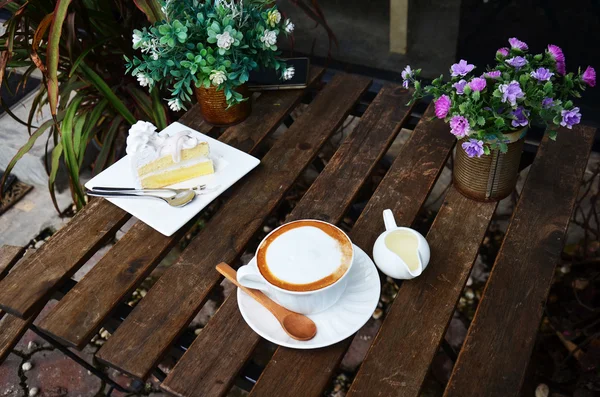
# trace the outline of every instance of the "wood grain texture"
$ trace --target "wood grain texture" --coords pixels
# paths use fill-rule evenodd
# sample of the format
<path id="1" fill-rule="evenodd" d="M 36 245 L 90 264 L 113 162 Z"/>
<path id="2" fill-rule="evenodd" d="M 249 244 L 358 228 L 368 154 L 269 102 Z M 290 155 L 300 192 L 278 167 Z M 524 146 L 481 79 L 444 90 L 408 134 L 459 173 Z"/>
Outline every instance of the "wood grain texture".
<path id="1" fill-rule="evenodd" d="M 420 121 L 358 219 L 350 233 L 352 241 L 370 254 L 375 240 L 384 229 L 382 215 L 383 209 L 391 208 L 399 225 L 409 226 L 413 223 L 446 161 L 455 140 L 448 132 L 448 127 L 443 121 L 431 120 L 434 113 L 433 106 L 430 106 Z M 307 351 L 279 348 L 263 372 L 260 379 L 251 392 L 252 396 L 273 396 L 280 387 L 288 391 L 289 397 L 321 396 L 351 343 L 352 337 L 338 344 L 317 350 Z"/>
<path id="2" fill-rule="evenodd" d="M 469 275 L 485 233 L 498 203 L 482 203 L 469 200 L 451 188 L 427 236 L 431 251 L 431 260 L 425 272 L 417 278 L 403 283 L 385 318 L 383 323 L 349 391 L 349 396 L 418 396 L 423 382 L 453 314 L 457 301 Z"/>
<path id="3" fill-rule="evenodd" d="M 18 272 L 13 272 L 0 283 L 0 308 L 19 317 L 29 317 L 37 304 L 45 300 L 60 283 L 69 277 L 93 255 L 131 216 L 126 212 L 104 199 L 94 199 L 65 226 L 48 241 Z M 209 134 L 219 130 L 206 123 L 200 113 L 199 108 L 193 107 L 194 111 L 187 112 L 179 121 L 191 128 Z M 26 289 L 21 286 L 28 285 Z"/>
<path id="4" fill-rule="evenodd" d="M 564 238 L 586 166 L 595 131 L 592 127 L 577 126 L 570 130 L 560 131 L 557 143 L 544 139 L 532 166 L 502 246 L 498 255 L 447 388 L 444 395 L 448 397 L 519 396 L 522 383 L 534 344 L 556 265 L 559 261 L 564 243 Z"/>
<path id="5" fill-rule="evenodd" d="M 252 114 L 243 122 L 227 129 L 223 134 L 223 138 L 239 149 L 247 151 L 258 142 L 262 140 L 262 132 L 266 127 L 274 130 L 280 125 L 283 120 L 297 105 L 305 94 L 307 90 L 280 90 L 282 91 L 263 92 L 261 96 L 253 106 Z M 311 65 L 310 71 L 308 88 L 314 86 L 321 78 L 325 71 L 325 69 Z M 268 101 L 263 99 L 268 97 Z"/>
<path id="6" fill-rule="evenodd" d="M 35 318 L 38 314 L 38 310 L 35 310 L 30 318 L 22 319 L 10 314 L 5 314 L 4 316 L 0 316 L 0 364 L 4 361 L 21 338 Z"/>
<path id="7" fill-rule="evenodd" d="M 50 313 L 40 322 L 39 327 L 69 347 L 83 348 L 99 329 L 106 318 L 147 276 L 164 257 L 187 229 L 186 227 L 168 237 L 161 234 L 139 220 L 109 251 L 72 290 L 67 293 Z"/>
<path id="8" fill-rule="evenodd" d="M 34 308 L 46 302 L 49 296 L 62 282 L 68 278 L 82 265 L 130 218 L 129 214 L 105 200 L 93 200 L 76 215 L 73 220 L 61 229 L 47 242 L 33 254 L 16 270 L 9 273 L 0 283 L 0 307 L 7 312 L 22 318 L 30 317 Z"/>
<path id="9" fill-rule="evenodd" d="M 69 277 L 84 263 L 130 218 L 129 214 L 103 199 L 93 200 L 64 227 L 51 238 L 35 255 L 28 259 L 27 266 L 23 266 L 23 270 L 13 272 L 0 283 L 0 308 L 20 317 L 29 317 L 31 312 L 38 303 L 45 300 L 60 283 Z M 207 134 L 211 134 L 219 130 L 205 123 L 196 105 L 179 120 L 183 124 Z"/>
<path id="10" fill-rule="evenodd" d="M 213 267 L 221 261 L 233 263 L 269 214 L 273 210 L 296 179 L 317 154 L 320 148 L 340 125 L 370 84 L 370 79 L 347 75 L 336 75 L 332 80 L 318 95 L 305 112 L 274 145 L 254 171 L 233 188 L 233 195 L 213 217 L 206 226 L 190 244 L 176 263 L 167 270 L 97 354 L 98 359 L 120 370 L 140 379 L 145 378 L 200 308 L 209 292 L 222 279 Z"/>
<path id="11" fill-rule="evenodd" d="M 138 222 L 131 229 L 100 261 L 58 304 L 39 325 L 44 330 L 67 345 L 78 348 L 84 347 L 117 305 L 133 291 L 162 259 L 189 228 L 185 226 L 169 237 L 165 237 L 142 222 Z M 260 97 L 251 116 L 246 121 L 227 129 L 218 140 L 244 151 L 253 152 L 262 141 L 277 128 L 280 122 L 293 108 L 302 97 L 304 90 L 294 90 L 269 93 Z M 314 68 L 310 83 L 314 83 L 320 79 L 324 69 Z M 257 124 L 256 120 L 266 120 Z"/>
<path id="12" fill-rule="evenodd" d="M 29 325 L 37 316 L 39 310 L 35 310 L 33 314 L 27 319 L 21 319 L 10 314 L 5 313 L 0 310 L 0 366 L 26 331 Z M 31 248 L 26 252 L 24 257 L 21 257 L 25 250 L 24 248 L 11 246 L 4 246 L 3 248 L 8 247 L 12 248 L 7 250 L 1 249 L 3 263 L 13 262 L 13 267 L 16 268 L 22 265 L 26 259 L 32 255 L 36 250 Z"/>
<path id="13" fill-rule="evenodd" d="M 177 120 L 177 121 L 206 135 L 216 138 L 218 135 L 221 129 L 212 125 L 205 121 L 203 117 L 201 112 L 200 105 L 196 103 L 189 110 L 185 112 L 181 118 Z"/>
<path id="14" fill-rule="evenodd" d="M 306 218 L 319 219 L 334 223 L 339 222 L 352 202 L 356 194 L 391 143 L 410 113 L 410 107 L 406 107 L 410 93 L 394 85 L 388 85 L 382 88 L 355 128 L 345 140 L 316 180 L 288 217 L 288 221 Z M 238 310 L 236 292 L 234 290 L 168 376 L 161 387 L 170 393 L 180 396 L 218 396 L 227 393 L 235 377 L 261 338 L 247 326 Z M 233 339 L 229 335 L 236 335 Z"/>
<path id="15" fill-rule="evenodd" d="M 17 262 L 21 257 L 25 251 L 24 247 L 15 246 L 7 245 L 3 245 L 0 249 L 0 281 L 7 275 L 9 271 Z"/>

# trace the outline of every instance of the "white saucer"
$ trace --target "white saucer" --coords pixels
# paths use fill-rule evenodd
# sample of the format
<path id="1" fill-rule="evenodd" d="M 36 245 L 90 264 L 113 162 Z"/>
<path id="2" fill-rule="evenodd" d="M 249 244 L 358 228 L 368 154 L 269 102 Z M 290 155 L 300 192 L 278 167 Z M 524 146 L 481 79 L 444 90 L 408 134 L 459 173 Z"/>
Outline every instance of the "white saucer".
<path id="1" fill-rule="evenodd" d="M 243 318 L 252 329 L 262 337 L 276 344 L 290 348 L 303 349 L 319 348 L 331 345 L 341 341 L 356 333 L 370 318 L 377 306 L 380 296 L 380 279 L 374 263 L 364 251 L 355 245 L 355 257 L 353 265 L 348 275 L 349 281 L 346 290 L 338 302 L 328 309 L 322 312 L 308 316 L 317 324 L 317 334 L 311 341 L 298 341 L 291 338 L 285 333 L 276 319 L 270 312 L 248 295 L 239 289 L 237 293 L 238 305 Z"/>

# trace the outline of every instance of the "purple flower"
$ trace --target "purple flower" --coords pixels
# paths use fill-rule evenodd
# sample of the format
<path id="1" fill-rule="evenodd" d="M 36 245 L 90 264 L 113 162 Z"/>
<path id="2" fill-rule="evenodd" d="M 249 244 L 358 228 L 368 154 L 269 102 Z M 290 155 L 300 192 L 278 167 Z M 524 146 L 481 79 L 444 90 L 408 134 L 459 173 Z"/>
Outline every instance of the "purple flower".
<path id="1" fill-rule="evenodd" d="M 483 141 L 474 139 L 469 139 L 469 141 L 465 142 L 463 142 L 461 146 L 465 151 L 468 157 L 481 157 L 484 153 L 483 145 Z"/>
<path id="2" fill-rule="evenodd" d="M 458 82 L 453 84 L 454 89 L 455 88 L 458 95 L 462 95 L 464 93 L 464 89 L 467 84 L 467 81 L 463 79 L 462 79 Z"/>
<path id="3" fill-rule="evenodd" d="M 528 62 L 525 58 L 520 56 L 516 56 L 507 60 L 506 63 L 515 68 L 518 69 L 522 67 L 528 63 Z"/>
<path id="4" fill-rule="evenodd" d="M 565 57 L 563 53 L 561 48 L 555 45 L 551 44 L 549 45 L 548 46 L 548 52 L 551 56 L 556 62 L 556 68 L 558 72 L 562 75 L 566 74 L 566 64 Z"/>
<path id="5" fill-rule="evenodd" d="M 528 50 L 528 45 L 515 37 L 513 37 L 508 40 L 510 44 L 513 49 L 518 49 L 522 51 L 524 51 Z"/>
<path id="6" fill-rule="evenodd" d="M 566 127 L 569 129 L 572 129 L 572 126 L 580 123 L 581 118 L 581 114 L 579 112 L 580 109 L 577 107 L 575 107 L 569 110 L 562 110 L 561 112 L 562 120 L 560 124 L 561 126 Z"/>
<path id="7" fill-rule="evenodd" d="M 541 67 L 536 70 L 531 72 L 531 76 L 537 80 L 540 81 L 549 81 L 550 79 L 554 74 L 547 69 L 542 67 Z"/>
<path id="8" fill-rule="evenodd" d="M 596 73 L 594 68 L 590 66 L 588 66 L 582 75 L 582 80 L 591 87 L 594 87 L 596 84 Z"/>
<path id="9" fill-rule="evenodd" d="M 497 79 L 497 78 L 501 77 L 501 72 L 496 70 L 492 71 L 491 71 L 484 73 L 484 77 L 493 79 Z"/>
<path id="10" fill-rule="evenodd" d="M 451 101 L 449 97 L 446 95 L 441 95 L 435 102 L 435 112 L 436 116 L 440 119 L 442 119 L 446 117 L 449 111 L 451 105 Z"/>
<path id="11" fill-rule="evenodd" d="M 554 106 L 554 103 L 553 98 L 547 97 L 543 99 L 541 104 L 544 109 L 546 109 L 550 108 Z"/>
<path id="12" fill-rule="evenodd" d="M 513 112 L 512 110 L 511 114 L 514 118 L 510 124 L 514 127 L 522 127 L 527 126 L 529 122 L 527 118 L 529 116 L 530 112 L 526 110 L 522 107 L 517 107 Z"/>
<path id="13" fill-rule="evenodd" d="M 517 99 L 524 97 L 524 94 L 518 82 L 514 80 L 508 84 L 503 84 L 499 86 L 499 91 L 503 94 L 502 98 L 502 102 L 506 103 L 507 102 L 511 104 L 511 106 L 516 106 Z"/>
<path id="14" fill-rule="evenodd" d="M 482 91 L 486 86 L 486 80 L 483 78 L 473 78 L 469 84 L 469 87 L 474 91 Z"/>
<path id="15" fill-rule="evenodd" d="M 405 88 L 409 88 L 410 79 L 413 77 L 413 72 L 410 66 L 408 64 L 402 72 L 401 71 L 401 76 L 403 79 L 403 81 L 402 86 Z"/>
<path id="16" fill-rule="evenodd" d="M 499 55 L 505 57 L 509 55 L 509 49 L 507 47 L 503 47 L 499 49 L 498 49 L 496 53 L 496 55 Z"/>
<path id="17" fill-rule="evenodd" d="M 565 58 L 562 49 L 555 45 L 551 44 L 549 45 L 548 46 L 548 51 L 554 60 L 558 62 L 565 62 Z"/>
<path id="18" fill-rule="evenodd" d="M 455 77 L 460 76 L 464 76 L 473 70 L 475 66 L 471 64 L 468 64 L 466 60 L 461 59 L 458 64 L 453 64 L 450 69 L 451 71 L 451 76 Z"/>
<path id="19" fill-rule="evenodd" d="M 468 136 L 470 132 L 470 126 L 468 121 L 465 117 L 461 116 L 453 116 L 450 121 L 451 133 L 458 138 L 462 138 Z"/>

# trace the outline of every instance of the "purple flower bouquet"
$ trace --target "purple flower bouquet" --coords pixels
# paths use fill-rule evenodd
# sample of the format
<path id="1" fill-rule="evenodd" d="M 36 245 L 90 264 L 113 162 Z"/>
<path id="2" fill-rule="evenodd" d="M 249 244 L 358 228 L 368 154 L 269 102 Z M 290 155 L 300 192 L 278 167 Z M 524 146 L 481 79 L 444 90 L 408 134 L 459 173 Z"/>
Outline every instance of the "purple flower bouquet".
<path id="1" fill-rule="evenodd" d="M 549 45 L 543 54 L 529 55 L 527 44 L 515 38 L 509 39 L 510 48 L 500 48 L 496 53 L 496 66 L 478 76 L 474 74 L 475 66 L 462 59 L 450 67 L 450 82 L 443 82 L 443 75 L 433 80 L 432 84 L 423 87 L 418 79 L 421 69 L 414 70 L 408 65 L 402 73 L 404 88 L 414 85 L 415 91 L 411 102 L 430 94 L 434 97 L 436 117 L 449 123 L 451 133 L 460 139 L 465 139 L 461 146 L 469 157 L 480 157 L 485 154 L 490 154 L 492 150 L 499 150 L 504 154 L 507 149 L 507 141 L 504 135 L 527 127 L 533 122 L 545 123 L 550 138 L 555 140 L 558 125 L 570 129 L 581 121 L 580 109 L 574 106 L 571 97 L 579 98 L 587 86 L 594 87 L 596 83 L 596 72 L 590 65 L 583 71 L 567 73 L 565 57 L 561 49 L 555 45 Z"/>

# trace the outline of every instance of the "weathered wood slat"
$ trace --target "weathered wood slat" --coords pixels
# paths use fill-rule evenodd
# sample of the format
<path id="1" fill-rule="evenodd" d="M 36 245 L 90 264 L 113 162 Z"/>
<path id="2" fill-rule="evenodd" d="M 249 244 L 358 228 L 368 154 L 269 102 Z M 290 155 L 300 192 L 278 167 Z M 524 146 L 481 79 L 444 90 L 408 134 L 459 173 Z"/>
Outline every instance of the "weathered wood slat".
<path id="1" fill-rule="evenodd" d="M 25 320 L 16 317 L 10 314 L 5 313 L 0 310 L 0 365 L 12 350 L 26 330 L 28 326 L 37 315 L 37 310 L 29 319 Z M 0 250 L 0 263 L 8 265 L 4 268 L 8 271 L 12 267 L 18 264 L 20 266 L 23 262 L 25 258 L 21 258 L 25 251 L 25 247 L 7 246 L 3 246 Z M 26 257 L 30 256 L 34 250 L 28 250 Z"/>
<path id="2" fill-rule="evenodd" d="M 184 227 L 170 237 L 166 237 L 139 221 L 60 302 L 44 319 L 39 325 L 44 330 L 67 345 L 82 348 L 87 343 L 111 312 L 147 275 L 162 259 L 188 228 Z M 252 114 L 246 121 L 228 129 L 222 134 L 219 140 L 239 149 L 251 152 L 255 150 L 259 143 L 277 128 L 283 118 L 292 111 L 304 94 L 303 90 L 271 92 L 259 98 Z M 320 68 L 313 68 L 311 75 L 310 85 L 320 80 L 324 70 Z"/>
<path id="3" fill-rule="evenodd" d="M 104 199 L 94 199 L 65 226 L 50 239 L 44 246 L 28 259 L 27 265 L 22 267 L 18 272 L 13 272 L 0 282 L 0 308 L 21 318 L 29 317 L 33 311 L 40 303 L 44 303 L 49 296 L 62 282 L 68 278 L 94 254 L 96 250 L 112 237 L 116 231 L 130 218 L 129 214 Z M 207 125 L 197 111 L 187 113 L 180 121 L 191 128 L 207 133 L 214 131 L 214 127 Z M 21 288 L 25 284 L 29 288 Z"/>
<path id="4" fill-rule="evenodd" d="M 212 125 L 208 123 L 203 119 L 199 104 L 195 104 L 177 121 L 189 127 L 206 135 L 213 136 L 219 132 L 220 128 Z"/>
<path id="5" fill-rule="evenodd" d="M 93 200 L 76 215 L 73 220 L 61 229 L 47 242 L 21 265 L 19 269 L 9 273 L 0 283 L 0 307 L 7 312 L 22 318 L 27 318 L 32 314 L 33 310 L 48 299 L 53 290 L 69 277 L 95 253 L 130 217 L 127 213 L 105 200 Z"/>
<path id="6" fill-rule="evenodd" d="M 9 271 L 17 262 L 21 257 L 25 251 L 24 247 L 15 246 L 7 245 L 3 245 L 0 249 L 0 281 L 7 275 Z"/>
<path id="7" fill-rule="evenodd" d="M 431 120 L 434 113 L 432 105 L 427 110 L 368 203 L 350 233 L 352 241 L 370 254 L 375 240 L 384 229 L 382 215 L 383 209 L 390 208 L 394 212 L 398 224 L 409 226 L 413 223 L 446 161 L 455 140 L 453 136 L 449 134 L 447 125 L 438 120 Z M 279 348 L 263 372 L 259 381 L 252 390 L 251 396 L 274 396 L 278 390 L 286 390 L 290 397 L 321 396 L 353 339 L 349 338 L 344 341 L 326 348 L 308 351 Z"/>
<path id="8" fill-rule="evenodd" d="M 444 395 L 448 397 L 519 396 L 525 373 L 533 348 L 554 272 L 564 244 L 564 238 L 586 166 L 589 153 L 594 138 L 595 128 L 578 126 L 570 130 L 562 130 L 556 143 L 545 138 L 532 166 L 511 223 L 489 278 L 482 298 Z"/>
<path id="9" fill-rule="evenodd" d="M 288 221 L 306 218 L 319 219 L 334 223 L 339 222 L 352 202 L 359 189 L 364 183 L 397 134 L 400 128 L 410 113 L 410 107 L 405 106 L 410 96 L 409 92 L 398 87 L 389 85 L 383 88 L 363 116 L 359 124 L 345 140 L 319 176 L 288 217 Z M 161 387 L 171 393 L 180 396 L 213 396 L 225 394 L 239 371 L 261 338 L 246 325 L 237 307 L 236 290 L 228 298 L 168 376 Z"/>
<path id="10" fill-rule="evenodd" d="M 420 389 L 444 334 L 477 255 L 481 243 L 498 203 L 479 203 L 466 198 L 451 188 L 427 236 L 431 251 L 431 260 L 425 272 L 417 278 L 403 283 L 348 393 L 353 396 L 361 395 L 418 396 Z"/>
<path id="11" fill-rule="evenodd" d="M 300 102 L 305 93 L 305 90 L 282 90 L 280 91 L 264 92 L 253 107 L 251 115 L 244 122 L 229 128 L 223 133 L 222 139 L 226 139 L 229 144 L 236 147 L 241 150 L 248 151 L 264 138 L 264 131 L 267 126 L 269 131 L 274 130 L 281 124 L 284 119 Z M 320 82 L 322 76 L 325 70 L 319 67 L 311 66 L 308 87 L 312 87 Z M 265 96 L 269 100 L 264 100 Z"/>
<path id="12" fill-rule="evenodd" d="M 176 264 L 170 267 L 96 355 L 100 360 L 137 378 L 145 378 L 200 308 L 208 293 L 221 279 L 213 266 L 222 261 L 233 263 L 254 234 L 303 170 L 317 154 L 320 148 L 338 127 L 370 84 L 370 80 L 359 76 L 337 75 L 317 96 L 304 114 L 298 118 L 285 134 L 283 139 L 279 139 L 263 159 L 261 165 L 235 187 L 235 194 L 230 198 L 186 249 Z"/>
<path id="13" fill-rule="evenodd" d="M 31 317 L 26 319 L 22 319 L 10 314 L 0 315 L 0 364 L 3 362 L 27 330 L 29 326 L 37 316 L 39 310 L 35 310 Z"/>

